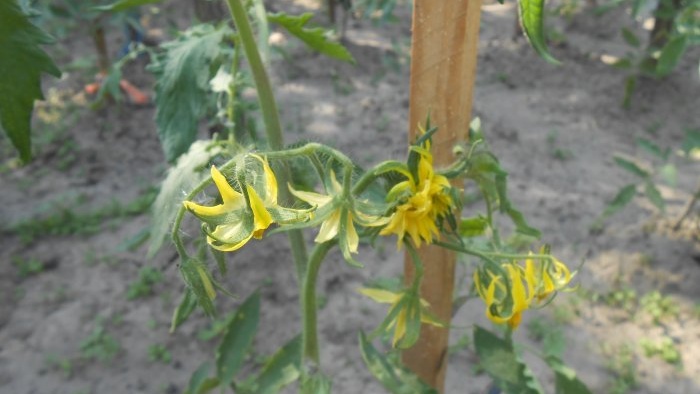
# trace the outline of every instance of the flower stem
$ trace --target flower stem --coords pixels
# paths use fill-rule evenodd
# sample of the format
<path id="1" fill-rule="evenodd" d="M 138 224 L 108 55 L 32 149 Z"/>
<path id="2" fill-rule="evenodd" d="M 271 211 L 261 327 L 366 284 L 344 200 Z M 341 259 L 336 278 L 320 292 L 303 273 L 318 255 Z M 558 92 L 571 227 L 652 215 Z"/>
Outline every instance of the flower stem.
<path id="1" fill-rule="evenodd" d="M 317 327 L 316 283 L 320 267 L 327 253 L 335 243 L 334 241 L 329 241 L 317 245 L 312 252 L 307 268 L 302 291 L 302 317 L 303 321 L 302 334 L 302 361 L 309 361 L 318 366 L 320 362 L 319 353 Z"/>
<path id="2" fill-rule="evenodd" d="M 271 85 L 259 52 L 246 10 L 241 0 L 226 0 L 234 23 L 238 33 L 256 85 L 258 98 L 266 131 L 267 141 L 271 149 L 278 150 L 283 148 L 284 142 L 277 104 L 273 94 Z M 307 258 L 306 245 L 301 230 L 293 230 L 288 232 L 293 258 L 297 273 L 298 280 L 301 281 L 304 275 Z M 287 166 L 283 164 L 282 171 L 277 175 L 281 185 L 286 185 L 291 177 Z M 280 199 L 285 200 L 290 199 L 290 194 L 286 187 L 279 188 Z"/>

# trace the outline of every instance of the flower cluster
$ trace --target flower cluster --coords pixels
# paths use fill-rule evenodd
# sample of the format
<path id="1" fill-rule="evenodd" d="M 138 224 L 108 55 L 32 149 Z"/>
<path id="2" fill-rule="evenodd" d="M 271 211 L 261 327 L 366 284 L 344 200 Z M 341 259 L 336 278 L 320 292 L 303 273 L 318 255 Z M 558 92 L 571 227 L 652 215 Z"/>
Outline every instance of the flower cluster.
<path id="1" fill-rule="evenodd" d="M 430 144 L 427 140 L 422 146 L 415 146 L 411 148 L 417 155 L 418 161 L 416 171 L 408 171 L 404 174 L 408 179 L 396 184 L 387 195 L 387 200 L 399 202 L 386 227 L 381 230 L 380 235 L 397 234 L 399 249 L 407 233 L 418 248 L 422 242 L 431 243 L 434 237 L 439 237 L 439 230 L 437 226 L 440 220 L 450 214 L 454 203 L 450 194 L 451 186 L 446 177 L 435 173 L 433 166 L 433 159 L 430 149 Z"/>
<path id="2" fill-rule="evenodd" d="M 247 166 L 253 181 L 240 186 L 240 191 L 233 188 L 222 173 L 213 165 L 211 169 L 211 176 L 220 194 L 222 203 L 215 206 L 203 206 L 190 201 L 184 201 L 184 207 L 205 223 L 203 228 L 207 235 L 207 241 L 214 248 L 221 251 L 234 251 L 240 249 L 252 238 L 260 239 L 265 231 L 272 223 L 289 224 L 307 221 L 311 215 L 310 211 L 292 209 L 279 206 L 277 202 L 277 194 L 278 190 L 276 178 L 267 161 L 258 155 L 249 155 L 258 162 L 259 171 L 255 172 L 253 166 Z"/>
<path id="3" fill-rule="evenodd" d="M 488 265 L 474 272 L 474 281 L 477 292 L 486 304 L 486 315 L 493 323 L 502 324 L 506 323 L 513 329 L 518 328 L 524 311 L 551 298 L 558 291 L 563 289 L 570 283 L 572 275 L 566 265 L 551 256 L 544 256 L 544 258 L 536 258 L 532 257 L 525 260 L 525 266 L 520 265 L 516 262 L 509 262 L 498 266 Z"/>

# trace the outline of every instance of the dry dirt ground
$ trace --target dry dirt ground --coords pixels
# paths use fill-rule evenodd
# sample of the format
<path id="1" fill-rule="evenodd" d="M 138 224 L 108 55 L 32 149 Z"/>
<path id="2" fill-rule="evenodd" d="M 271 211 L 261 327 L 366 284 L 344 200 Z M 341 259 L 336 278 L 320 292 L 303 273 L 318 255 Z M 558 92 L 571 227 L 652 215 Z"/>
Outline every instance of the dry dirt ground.
<path id="1" fill-rule="evenodd" d="M 600 62 L 603 54 L 622 56 L 626 50 L 618 29 L 630 20 L 621 10 L 598 17 L 589 12 L 575 13 L 569 20 L 551 17 L 551 24 L 560 34 L 552 53 L 565 63 L 557 68 L 542 62 L 523 40 L 513 41 L 513 4 L 484 6 L 474 113 L 481 117 L 488 140 L 509 173 L 512 198 L 561 259 L 574 266 L 584 263 L 578 276 L 580 291 L 560 296 L 549 308 L 528 313 L 516 338 L 538 348 L 537 337 L 560 330 L 566 342 L 565 361 L 575 368 L 594 393 L 700 393 L 700 248 L 697 219 L 687 220 L 678 232 L 670 228 L 698 181 L 700 162 L 672 154 L 679 169 L 678 187 L 662 187 L 669 211 L 663 216 L 639 195 L 626 210 L 607 221 L 601 232 L 590 232 L 591 225 L 619 189 L 635 179 L 613 163 L 615 153 L 648 159 L 635 145 L 640 136 L 677 151 L 688 128 L 700 128 L 700 83 L 697 70 L 698 50 L 692 51 L 671 77 L 661 81 L 642 80 L 629 111 L 621 107 L 624 74 Z M 212 323 L 198 313 L 174 334 L 168 335 L 169 319 L 184 287 L 176 269 L 173 248 L 166 247 L 152 260 L 145 259 L 145 245 L 130 251 L 127 244 L 150 226 L 144 204 L 128 204 L 158 185 L 166 168 L 155 131 L 153 109 L 113 105 L 90 111 L 78 92 L 89 79 L 90 42 L 76 26 L 52 49 L 66 70 L 63 79 L 46 81 L 50 101 L 38 111 L 35 129 L 37 156 L 29 166 L 16 167 L 6 141 L 2 142 L 1 170 L 0 309 L 0 394 L 182 393 L 192 371 L 212 356 L 216 341 L 205 339 Z M 302 138 L 326 142 L 349 152 L 358 162 L 369 165 L 387 157 L 402 158 L 405 152 L 408 100 L 410 9 L 404 6 L 396 9 L 397 22 L 377 26 L 365 21 L 350 21 L 345 39 L 358 64 L 354 67 L 311 54 L 290 38 L 282 43 L 289 57 L 273 59 L 273 78 L 283 114 L 288 143 Z M 390 241 L 376 251 L 360 250 L 366 270 L 351 269 L 334 253 L 322 270 L 318 289 L 324 301 L 319 319 L 324 369 L 333 379 L 336 393 L 384 393 L 364 368 L 357 346 L 357 330 L 371 331 L 381 320 L 386 309 L 355 293 L 370 278 L 399 274 L 403 260 Z M 285 237 L 274 236 L 275 241 L 251 244 L 230 258 L 230 274 L 221 281 L 242 297 L 261 286 L 264 310 L 256 344 L 256 355 L 266 355 L 299 332 L 298 294 Z M 451 354 L 446 393 L 484 393 L 489 380 L 476 372 L 477 358 L 468 343 Z M 471 300 L 457 313 L 452 343 L 457 343 L 476 324 L 487 325 L 480 300 Z M 152 286 L 153 294 L 129 300 L 126 296 L 143 267 L 154 267 L 164 278 Z M 189 10 L 169 4 L 153 17 L 156 25 L 167 28 L 174 21 L 192 20 Z M 153 82 L 140 61 L 130 67 L 127 75 L 151 92 Z M 295 11 L 318 10 L 316 1 L 287 1 L 274 6 Z M 666 358 L 678 361 L 644 353 L 644 342 L 657 344 L 669 339 Z M 536 358 L 526 357 L 550 391 L 553 378 Z M 239 301 L 221 300 L 219 311 L 232 311 Z M 103 213 L 91 222 L 84 213 Z M 32 223 L 21 232 L 16 227 L 21 222 Z M 465 277 L 459 284 L 464 291 L 470 286 Z M 109 39 L 117 44 L 119 33 Z"/>

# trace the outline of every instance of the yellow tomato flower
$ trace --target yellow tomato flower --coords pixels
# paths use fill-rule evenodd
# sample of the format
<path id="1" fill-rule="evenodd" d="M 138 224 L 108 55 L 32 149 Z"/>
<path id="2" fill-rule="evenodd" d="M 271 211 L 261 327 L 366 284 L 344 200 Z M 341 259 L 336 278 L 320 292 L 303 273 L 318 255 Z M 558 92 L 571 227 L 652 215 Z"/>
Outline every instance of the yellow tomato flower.
<path id="1" fill-rule="evenodd" d="M 537 300 L 541 301 L 547 298 L 555 292 L 565 288 L 571 280 L 572 276 L 567 266 L 556 258 L 551 261 L 547 260 L 538 260 L 530 258 L 525 261 L 525 273 L 526 279 Z"/>
<path id="2" fill-rule="evenodd" d="M 382 329 L 388 331 L 394 328 L 394 333 L 392 343 L 393 348 L 398 346 L 405 348 L 412 346 L 417 338 L 418 332 L 410 333 L 411 340 L 407 343 L 401 343 L 402 339 L 406 338 L 410 326 L 420 328 L 420 323 L 425 323 L 444 328 L 444 324 L 433 317 L 427 312 L 429 305 L 424 299 L 420 298 L 408 291 L 399 292 L 397 293 L 382 289 L 370 288 L 363 288 L 358 291 L 377 302 L 392 304 L 387 317 L 380 327 Z M 409 321 L 413 318 L 417 318 L 415 322 Z"/>
<path id="3" fill-rule="evenodd" d="M 532 289 L 527 290 L 523 280 L 521 267 L 514 264 L 504 264 L 503 268 L 506 274 L 505 278 L 502 274 L 496 274 L 487 269 L 481 272 L 477 270 L 474 273 L 474 279 L 476 290 L 486 304 L 486 316 L 492 321 L 497 324 L 507 323 L 513 329 L 517 328 L 522 318 L 522 314 L 529 306 L 533 296 Z M 487 276 L 488 284 L 483 283 L 484 276 Z"/>
<path id="4" fill-rule="evenodd" d="M 225 177 L 214 165 L 211 169 L 211 176 L 221 196 L 222 204 L 214 206 L 203 206 L 190 201 L 184 201 L 185 208 L 207 224 L 204 229 L 207 234 L 207 241 L 214 248 L 221 251 L 234 251 L 239 249 L 243 246 L 252 238 L 261 239 L 265 230 L 273 223 L 281 223 L 298 222 L 308 219 L 308 212 L 280 207 L 277 203 L 277 182 L 273 172 L 266 160 L 256 155 L 250 155 L 261 163 L 263 178 L 263 185 L 258 185 L 265 198 L 263 200 L 254 185 L 244 184 L 246 195 L 235 190 L 228 182 Z"/>
<path id="5" fill-rule="evenodd" d="M 398 238 L 397 245 L 399 249 L 404 238 L 407 233 L 418 248 L 422 242 L 431 243 L 434 237 L 439 237 L 438 221 L 449 214 L 453 203 L 450 193 L 451 186 L 446 177 L 435 173 L 433 166 L 433 159 L 429 149 L 429 144 L 425 144 L 428 149 L 417 147 L 411 147 L 420 155 L 417 170 L 417 177 L 408 172 L 404 174 L 408 179 L 395 185 L 386 196 L 388 200 L 396 199 L 403 202 L 398 204 L 387 226 L 381 230 L 380 235 L 396 234 Z"/>
<path id="6" fill-rule="evenodd" d="M 386 224 L 388 219 L 377 216 L 366 214 L 354 208 L 352 204 L 343 197 L 343 188 L 336 178 L 335 173 L 330 171 L 330 187 L 329 194 L 325 195 L 313 192 L 299 191 L 289 187 L 292 194 L 313 207 L 316 218 L 307 225 L 312 225 L 321 221 L 320 230 L 314 242 L 321 243 L 334 239 L 338 235 L 341 249 L 345 258 L 353 262 L 349 255 L 358 252 L 359 237 L 355 227 L 355 222 L 366 227 L 380 226 Z"/>

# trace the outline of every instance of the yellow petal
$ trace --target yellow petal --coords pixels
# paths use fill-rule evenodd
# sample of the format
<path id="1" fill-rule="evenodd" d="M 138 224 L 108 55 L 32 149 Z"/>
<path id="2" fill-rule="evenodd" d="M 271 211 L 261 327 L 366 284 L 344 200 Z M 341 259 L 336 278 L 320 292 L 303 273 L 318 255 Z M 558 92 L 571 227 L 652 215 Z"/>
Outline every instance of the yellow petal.
<path id="1" fill-rule="evenodd" d="M 250 185 L 246 185 L 251 208 L 253 212 L 254 218 L 254 233 L 257 233 L 259 237 L 261 234 L 260 230 L 264 230 L 268 228 L 271 223 L 273 223 L 273 220 L 270 214 L 265 207 L 265 204 L 256 192 Z"/>
<path id="2" fill-rule="evenodd" d="M 196 268 L 204 287 L 206 293 L 209 299 L 211 300 L 215 299 L 216 295 L 211 281 L 209 277 L 202 266 L 197 265 Z"/>
<path id="3" fill-rule="evenodd" d="M 214 206 L 206 206 L 200 205 L 190 201 L 184 201 L 183 203 L 186 209 L 192 212 L 196 215 L 205 216 L 213 216 L 220 215 L 229 211 L 226 206 L 222 204 Z"/>
<path id="4" fill-rule="evenodd" d="M 349 211 L 347 214 L 346 233 L 347 242 L 348 248 L 351 253 L 358 253 L 359 238 L 352 220 L 352 216 Z"/>
<path id="5" fill-rule="evenodd" d="M 315 239 L 315 242 L 320 243 L 326 242 L 334 238 L 338 234 L 340 225 L 341 211 L 336 208 L 322 224 L 319 233 Z"/>
<path id="6" fill-rule="evenodd" d="M 289 184 L 289 189 L 292 194 L 296 197 L 305 202 L 317 208 L 320 208 L 325 205 L 334 199 L 330 196 L 319 194 L 320 193 L 301 191 L 296 190 Z"/>
<path id="7" fill-rule="evenodd" d="M 277 181 L 273 171 L 266 160 L 261 160 L 263 164 L 263 167 L 265 175 L 266 194 L 265 198 L 265 202 L 271 205 L 277 205 L 277 201 L 278 189 Z"/>
<path id="8" fill-rule="evenodd" d="M 332 170 L 331 169 L 330 174 L 331 185 L 333 189 L 333 193 L 338 194 L 342 193 L 342 185 L 338 182 L 334 171 Z"/>
<path id="9" fill-rule="evenodd" d="M 239 249 L 245 245 L 252 237 L 254 233 L 250 233 L 247 237 L 243 239 L 238 242 L 229 244 L 226 243 L 220 244 L 220 241 L 216 241 L 216 240 L 208 236 L 208 242 L 212 248 L 224 252 L 230 252 L 235 251 Z"/>
<path id="10" fill-rule="evenodd" d="M 211 168 L 211 175 L 214 182 L 222 198 L 224 205 L 230 206 L 234 205 L 241 208 L 244 201 L 243 196 L 231 187 L 226 179 L 220 171 L 213 165 Z"/>
<path id="11" fill-rule="evenodd" d="M 404 307 L 398 314 L 396 321 L 396 325 L 392 345 L 394 347 L 396 347 L 397 343 L 405 336 L 407 328 L 406 321 L 407 317 L 407 313 Z"/>
<path id="12" fill-rule="evenodd" d="M 384 303 L 395 304 L 400 300 L 403 295 L 402 293 L 395 293 L 387 290 L 372 288 L 362 288 L 357 291 L 362 294 L 371 298 L 375 301 L 380 303 Z"/>
<path id="13" fill-rule="evenodd" d="M 529 302 L 532 297 L 528 298 L 526 292 L 520 273 L 520 268 L 512 265 L 507 265 L 507 269 L 512 282 L 511 294 L 513 301 L 513 307 L 514 313 L 516 313 L 527 309 Z"/>

